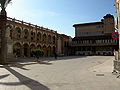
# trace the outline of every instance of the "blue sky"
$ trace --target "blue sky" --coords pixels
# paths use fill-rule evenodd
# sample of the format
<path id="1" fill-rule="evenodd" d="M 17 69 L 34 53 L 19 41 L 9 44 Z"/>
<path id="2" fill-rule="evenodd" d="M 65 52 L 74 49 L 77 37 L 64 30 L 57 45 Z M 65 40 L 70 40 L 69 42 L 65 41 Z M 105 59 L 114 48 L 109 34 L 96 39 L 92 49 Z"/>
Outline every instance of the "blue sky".
<path id="1" fill-rule="evenodd" d="M 70 36 L 74 37 L 75 33 L 74 32 L 73 24 L 83 23 L 100 21 L 103 17 L 105 15 L 109 13 L 115 16 L 116 16 L 114 4 L 114 0 L 12 0 L 12 4 L 9 4 L 7 8 L 8 16 L 9 17 L 15 18 L 21 20 L 28 22 L 29 22 L 36 25 L 41 26 L 52 29 L 58 32 L 59 33 L 65 34 Z"/>

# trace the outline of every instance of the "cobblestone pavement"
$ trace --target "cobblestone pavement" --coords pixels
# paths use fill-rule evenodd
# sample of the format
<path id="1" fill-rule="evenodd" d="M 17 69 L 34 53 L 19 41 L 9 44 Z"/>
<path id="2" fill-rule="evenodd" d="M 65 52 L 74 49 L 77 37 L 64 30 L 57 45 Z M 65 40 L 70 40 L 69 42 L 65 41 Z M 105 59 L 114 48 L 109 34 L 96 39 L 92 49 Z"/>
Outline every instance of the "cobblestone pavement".
<path id="1" fill-rule="evenodd" d="M 24 59 L 24 62 L 13 64 L 8 65 L 4 66 L 0 65 L 0 90 L 120 90 L 120 79 L 115 77 L 117 76 L 112 74 L 113 67 L 113 63 L 114 57 L 112 56 L 93 56 L 79 57 L 73 56 L 71 57 L 59 57 L 58 60 L 52 59 L 54 58 L 42 58 L 40 62 L 34 62 L 32 58 L 30 59 Z"/>

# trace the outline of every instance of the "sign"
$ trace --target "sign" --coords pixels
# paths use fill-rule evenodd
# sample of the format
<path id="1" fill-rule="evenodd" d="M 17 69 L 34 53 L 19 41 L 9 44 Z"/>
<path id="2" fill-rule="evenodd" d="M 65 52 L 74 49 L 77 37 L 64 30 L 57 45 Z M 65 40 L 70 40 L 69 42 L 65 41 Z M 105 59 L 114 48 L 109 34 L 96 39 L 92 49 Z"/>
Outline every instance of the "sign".
<path id="1" fill-rule="evenodd" d="M 118 39 L 119 35 L 118 32 L 113 32 L 112 35 L 113 40 L 114 39 Z"/>

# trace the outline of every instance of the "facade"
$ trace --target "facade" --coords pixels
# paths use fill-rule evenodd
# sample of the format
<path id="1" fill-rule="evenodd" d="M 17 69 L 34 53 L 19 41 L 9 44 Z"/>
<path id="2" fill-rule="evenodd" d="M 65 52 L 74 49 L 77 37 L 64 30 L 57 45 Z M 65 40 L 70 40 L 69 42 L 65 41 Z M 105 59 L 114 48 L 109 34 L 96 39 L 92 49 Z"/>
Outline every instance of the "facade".
<path id="1" fill-rule="evenodd" d="M 57 46 L 58 47 L 57 50 L 58 55 L 63 56 L 63 55 L 67 56 L 70 55 L 70 51 L 69 50 L 71 41 L 72 43 L 72 38 L 69 36 L 64 35 L 66 34 L 58 34 L 57 38 L 58 36 L 57 43 L 58 41 Z"/>
<path id="2" fill-rule="evenodd" d="M 112 39 L 112 34 L 115 30 L 114 25 L 114 19 L 113 15 L 109 14 L 107 14 L 107 15 L 102 18 L 104 19 L 101 19 L 101 22 L 94 22 L 88 23 L 78 24 L 74 24 L 73 27 L 75 27 L 75 36 L 72 40 L 72 54 L 81 55 L 114 55 L 114 49 L 116 49 L 118 44 L 118 39 Z"/>
<path id="3" fill-rule="evenodd" d="M 69 40 L 67 35 L 64 35 L 64 38 L 62 38 L 63 37 L 63 35 L 56 33 L 58 32 L 47 28 L 42 27 L 28 23 L 18 20 L 14 19 L 8 17 L 7 20 L 6 28 L 6 32 L 5 36 L 7 45 L 7 58 L 16 56 L 19 57 L 31 57 L 33 56 L 31 51 L 33 50 L 31 49 L 42 49 L 44 52 L 44 57 L 47 57 L 54 56 L 54 53 L 58 53 L 58 50 L 60 55 L 61 54 L 67 55 L 69 54 L 65 54 L 68 52 L 66 51 L 62 51 L 66 49 L 66 48 L 68 48 L 62 45 L 64 41 L 69 42 L 66 40 Z M 59 47 L 59 49 L 58 48 L 58 37 L 61 37 L 62 41 L 60 40 L 62 42 Z M 63 50 L 60 50 L 61 49 Z"/>

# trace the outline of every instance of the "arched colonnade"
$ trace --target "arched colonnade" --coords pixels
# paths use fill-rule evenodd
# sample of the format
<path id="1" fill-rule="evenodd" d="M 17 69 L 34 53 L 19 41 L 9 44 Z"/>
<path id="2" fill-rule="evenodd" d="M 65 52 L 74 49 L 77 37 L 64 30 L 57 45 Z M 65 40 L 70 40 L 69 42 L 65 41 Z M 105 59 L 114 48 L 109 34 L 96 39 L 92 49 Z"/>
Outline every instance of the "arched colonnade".
<path id="1" fill-rule="evenodd" d="M 13 48 L 13 52 L 16 56 L 21 57 L 33 57 L 32 52 L 30 52 L 34 49 L 40 49 L 44 51 L 44 56 L 42 57 L 49 57 L 54 55 L 55 46 L 52 46 L 48 45 L 50 46 L 43 45 L 39 45 L 41 44 L 36 45 L 32 43 L 33 44 L 24 43 L 24 44 L 20 42 L 16 42 L 15 44 L 14 42 Z"/>

